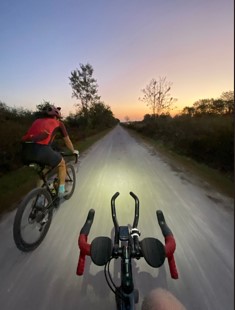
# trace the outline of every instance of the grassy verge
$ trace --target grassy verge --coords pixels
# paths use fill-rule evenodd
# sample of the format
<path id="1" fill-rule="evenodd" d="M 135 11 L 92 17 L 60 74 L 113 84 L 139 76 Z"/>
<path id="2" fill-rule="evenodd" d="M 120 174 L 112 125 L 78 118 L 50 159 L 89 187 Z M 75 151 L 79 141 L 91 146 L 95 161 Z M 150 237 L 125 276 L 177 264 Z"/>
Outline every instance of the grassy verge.
<path id="1" fill-rule="evenodd" d="M 129 132 L 138 139 L 139 137 L 143 142 L 148 144 L 152 146 L 157 151 L 173 166 L 183 171 L 187 171 L 198 177 L 207 183 L 216 190 L 222 194 L 231 198 L 234 198 L 234 183 L 232 179 L 226 175 L 217 170 L 211 168 L 203 164 L 198 163 L 190 158 L 180 155 L 174 152 L 161 143 L 157 141 L 140 134 L 133 130 L 128 129 Z"/>
<path id="2" fill-rule="evenodd" d="M 0 178 L 0 189 L 1 187 L 0 196 L 0 217 L 5 213 L 10 211 L 14 209 L 22 198 L 25 195 L 36 185 L 37 177 L 36 173 L 30 168 L 25 166 L 17 170 L 9 173 Z M 110 131 L 110 129 L 86 138 L 86 140 L 74 141 L 74 145 L 75 149 L 78 149 L 81 154 L 89 148 L 93 144 L 100 139 Z"/>

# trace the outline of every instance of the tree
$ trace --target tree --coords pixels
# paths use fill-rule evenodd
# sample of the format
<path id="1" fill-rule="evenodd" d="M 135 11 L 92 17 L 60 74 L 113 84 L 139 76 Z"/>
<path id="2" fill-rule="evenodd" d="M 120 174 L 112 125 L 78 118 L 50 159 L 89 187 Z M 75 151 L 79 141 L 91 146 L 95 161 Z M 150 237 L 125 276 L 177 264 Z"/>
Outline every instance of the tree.
<path id="1" fill-rule="evenodd" d="M 183 112 L 182 110 L 182 114 L 187 115 L 191 117 L 193 117 L 195 113 L 195 108 L 193 107 L 186 107 L 188 106 L 184 107 Z"/>
<path id="2" fill-rule="evenodd" d="M 102 102 L 96 102 L 98 103 L 93 103 L 89 111 L 89 116 L 92 128 L 105 128 L 110 127 L 114 124 L 115 118 L 114 120 L 113 114 L 109 106 L 106 105 Z"/>
<path id="3" fill-rule="evenodd" d="M 221 115 L 225 114 L 225 103 L 224 101 L 220 99 L 215 99 L 217 100 L 212 100 L 210 106 L 209 105 L 210 113 L 212 114 Z"/>
<path id="4" fill-rule="evenodd" d="M 125 116 L 124 120 L 125 118 L 125 122 L 127 122 L 127 124 L 130 120 L 129 116 Z"/>
<path id="5" fill-rule="evenodd" d="M 81 70 L 77 69 L 71 72 L 70 83 L 71 86 L 73 91 L 72 97 L 76 97 L 80 102 L 77 105 L 80 107 L 83 114 L 86 115 L 91 105 L 96 102 L 101 98 L 97 95 L 98 91 L 97 90 L 98 86 L 95 79 L 93 77 L 93 68 L 88 62 L 86 65 L 80 64 L 80 69 Z"/>
<path id="6" fill-rule="evenodd" d="M 194 115 L 198 116 L 207 114 L 214 115 L 229 115 L 233 113 L 234 111 L 234 93 L 233 91 L 229 91 L 227 92 L 223 92 L 220 98 L 216 99 L 210 98 L 212 99 L 201 99 L 197 101 L 193 104 L 194 111 Z M 186 112 L 187 114 L 187 108 L 188 107 L 184 108 L 183 113 Z"/>
<path id="7" fill-rule="evenodd" d="M 224 101 L 225 108 L 225 112 L 226 114 L 230 114 L 234 113 L 234 91 L 226 91 L 228 92 L 223 92 L 220 98 L 221 99 Z"/>
<path id="8" fill-rule="evenodd" d="M 223 92 L 220 98 L 225 101 L 234 101 L 234 91 L 226 91 L 228 92 Z"/>
<path id="9" fill-rule="evenodd" d="M 177 99 L 173 98 L 170 94 L 171 86 L 172 88 L 172 83 L 166 80 L 166 77 L 160 77 L 158 81 L 157 80 L 153 78 L 150 82 L 146 87 L 147 88 L 141 90 L 144 94 L 144 96 L 143 97 L 138 99 L 144 102 L 149 106 L 152 111 L 153 116 L 159 115 L 164 112 L 169 111 L 172 105 Z"/>
<path id="10" fill-rule="evenodd" d="M 213 100 L 214 99 L 201 99 L 197 101 L 193 104 L 193 106 L 195 111 L 195 115 L 200 115 L 209 114 L 210 112 L 210 107 Z"/>

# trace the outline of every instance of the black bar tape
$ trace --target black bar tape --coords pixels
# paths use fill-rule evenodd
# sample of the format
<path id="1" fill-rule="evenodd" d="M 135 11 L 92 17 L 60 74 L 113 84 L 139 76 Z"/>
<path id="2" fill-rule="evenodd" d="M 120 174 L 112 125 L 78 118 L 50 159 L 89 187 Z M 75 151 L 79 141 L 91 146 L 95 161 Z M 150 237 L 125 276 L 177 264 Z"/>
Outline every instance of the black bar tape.
<path id="1" fill-rule="evenodd" d="M 88 215 L 85 223 L 80 232 L 80 234 L 83 234 L 88 235 L 90 231 L 90 229 L 94 219 L 95 211 L 94 209 L 90 209 L 88 213 Z"/>

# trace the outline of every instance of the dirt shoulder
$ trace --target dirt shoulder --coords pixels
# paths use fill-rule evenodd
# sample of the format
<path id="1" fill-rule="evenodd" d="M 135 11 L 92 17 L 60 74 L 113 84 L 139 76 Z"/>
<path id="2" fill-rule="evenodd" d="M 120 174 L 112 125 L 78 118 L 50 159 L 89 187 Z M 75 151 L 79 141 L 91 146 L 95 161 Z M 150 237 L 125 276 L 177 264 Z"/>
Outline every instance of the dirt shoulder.
<path id="1" fill-rule="evenodd" d="M 141 135 L 133 130 L 127 129 L 130 134 L 148 149 L 151 154 L 154 155 L 160 156 L 163 161 L 168 164 L 171 168 L 182 180 L 187 182 L 192 183 L 204 189 L 208 197 L 216 202 L 225 205 L 223 206 L 230 205 L 231 207 L 231 200 L 234 200 L 234 182 L 230 178 L 218 171 L 213 169 L 203 164 L 198 163 L 191 159 L 180 155 L 175 153 L 168 149 L 163 145 L 157 142 L 150 138 Z M 234 204 L 232 203 L 232 204 L 234 208 Z"/>

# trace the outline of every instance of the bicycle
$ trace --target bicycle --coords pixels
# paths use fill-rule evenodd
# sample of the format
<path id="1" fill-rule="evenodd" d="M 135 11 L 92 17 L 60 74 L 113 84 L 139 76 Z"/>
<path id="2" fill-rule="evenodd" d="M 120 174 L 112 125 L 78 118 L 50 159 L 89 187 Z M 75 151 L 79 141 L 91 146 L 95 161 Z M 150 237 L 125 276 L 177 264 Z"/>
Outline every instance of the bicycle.
<path id="1" fill-rule="evenodd" d="M 39 246 L 45 237 L 50 227 L 53 215 L 54 209 L 59 207 L 60 201 L 58 194 L 58 188 L 59 184 L 56 171 L 57 167 L 52 168 L 41 164 L 33 163 L 28 166 L 34 169 L 42 182 L 42 186 L 32 189 L 22 200 L 19 205 L 14 219 L 13 228 L 13 237 L 17 248 L 24 252 L 28 252 L 33 250 Z M 64 200 L 68 200 L 72 197 L 76 183 L 76 174 L 75 169 L 72 163 L 66 162 L 66 169 L 65 192 Z M 78 155 L 76 154 L 67 153 L 60 152 L 63 157 L 75 156 L 75 165 L 78 161 Z"/>
<path id="2" fill-rule="evenodd" d="M 171 276 L 174 279 L 178 279 L 178 273 L 174 257 L 174 252 L 176 247 L 176 243 L 172 232 L 166 223 L 163 213 L 160 209 L 156 211 L 158 222 L 165 240 L 165 247 L 157 238 L 145 238 L 139 241 L 140 233 L 137 227 L 139 219 L 139 199 L 133 192 L 129 192 L 135 201 L 135 208 L 134 219 L 132 227 L 124 226 L 119 226 L 116 215 L 115 201 L 120 192 L 116 192 L 111 199 L 111 211 L 115 234 L 114 235 L 114 245 L 110 237 L 97 237 L 89 244 L 87 240 L 94 218 L 95 212 L 94 208 L 89 210 L 86 221 L 81 230 L 78 240 L 78 244 L 80 251 L 76 274 L 79 276 L 83 275 L 85 264 L 86 256 L 90 256 L 93 263 L 99 266 L 104 266 L 105 279 L 108 285 L 115 295 L 116 305 L 116 309 L 121 310 L 134 310 L 139 300 L 139 292 L 134 286 L 132 274 L 132 259 L 139 259 L 144 256 L 146 262 L 151 266 L 155 268 L 162 266 L 167 257 Z M 120 288 L 115 284 L 110 273 L 110 265 L 111 259 L 121 258 L 120 276 L 121 282 Z"/>

